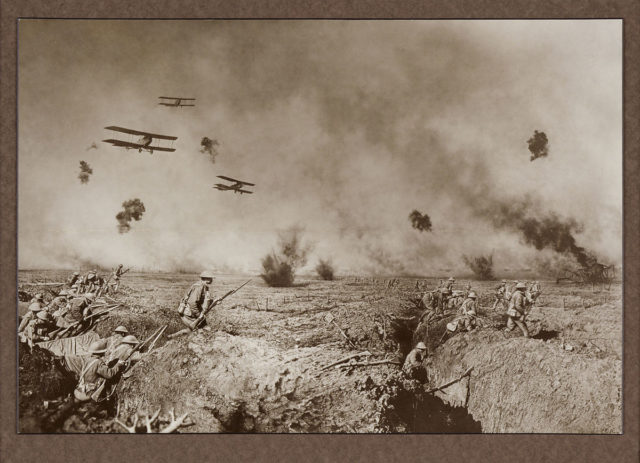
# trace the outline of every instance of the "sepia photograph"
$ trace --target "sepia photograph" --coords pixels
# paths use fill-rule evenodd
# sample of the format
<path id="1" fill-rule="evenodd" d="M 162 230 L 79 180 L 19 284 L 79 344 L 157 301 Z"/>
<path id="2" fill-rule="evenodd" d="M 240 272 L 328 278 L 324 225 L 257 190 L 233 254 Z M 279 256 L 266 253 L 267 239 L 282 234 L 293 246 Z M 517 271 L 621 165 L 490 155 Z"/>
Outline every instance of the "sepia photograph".
<path id="1" fill-rule="evenodd" d="M 156 20 L 20 19 L 17 34 L 17 432 L 23 434 L 78 433 L 623 434 L 623 20 Z"/>

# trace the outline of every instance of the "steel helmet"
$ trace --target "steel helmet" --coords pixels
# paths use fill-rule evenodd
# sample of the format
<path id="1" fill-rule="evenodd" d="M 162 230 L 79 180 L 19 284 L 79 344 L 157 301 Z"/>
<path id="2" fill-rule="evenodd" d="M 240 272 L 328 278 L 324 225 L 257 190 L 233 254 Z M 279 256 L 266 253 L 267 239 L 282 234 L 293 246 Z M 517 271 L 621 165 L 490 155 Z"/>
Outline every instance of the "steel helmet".
<path id="1" fill-rule="evenodd" d="M 47 311 L 42 310 L 37 313 L 37 318 L 44 321 L 51 321 L 51 317 Z"/>
<path id="2" fill-rule="evenodd" d="M 39 303 L 35 303 L 35 302 L 29 306 L 28 310 L 32 312 L 38 312 L 43 310 L 43 309 Z"/>
<path id="3" fill-rule="evenodd" d="M 94 354 L 103 354 L 106 352 L 107 348 L 107 344 L 105 340 L 100 340 L 93 342 L 88 349 L 89 353 Z"/>
<path id="4" fill-rule="evenodd" d="M 90 280 L 91 280 L 95 278 L 95 274 L 94 273 L 90 273 L 87 275 L 87 279 Z"/>
<path id="5" fill-rule="evenodd" d="M 93 301 L 96 297 L 97 296 L 93 293 L 86 293 L 85 295 L 85 299 L 86 298 Z"/>
<path id="6" fill-rule="evenodd" d="M 426 345 L 422 342 L 420 342 L 416 345 L 416 349 L 424 350 L 428 350 L 427 349 Z"/>
<path id="7" fill-rule="evenodd" d="M 125 337 L 124 337 L 122 341 L 122 343 L 131 344 L 133 345 L 138 344 L 139 341 L 138 340 L 134 335 L 129 335 Z"/>
<path id="8" fill-rule="evenodd" d="M 476 297 L 477 299 L 477 296 L 475 292 L 473 291 L 471 291 L 468 295 L 467 297 L 475 299 Z"/>
<path id="9" fill-rule="evenodd" d="M 501 282 L 506 284 L 507 282 L 508 281 L 504 279 L 502 280 L 501 281 Z"/>
<path id="10" fill-rule="evenodd" d="M 448 281 L 455 281 L 455 278 L 453 277 L 449 277 Z"/>
<path id="11" fill-rule="evenodd" d="M 79 274 L 79 272 L 75 271 L 77 272 L 73 272 L 73 275 L 78 276 Z"/>
<path id="12" fill-rule="evenodd" d="M 520 282 L 518 283 L 517 283 L 515 288 L 518 289 L 526 289 L 526 287 L 525 283 Z"/>
<path id="13" fill-rule="evenodd" d="M 44 299 L 43 294 L 39 293 L 35 295 L 35 299 L 40 301 Z"/>
<path id="14" fill-rule="evenodd" d="M 127 329 L 127 328 L 122 325 L 120 325 L 114 329 L 114 332 L 118 333 L 122 333 L 127 334 L 129 333 Z"/>
<path id="15" fill-rule="evenodd" d="M 213 273 L 209 271 L 204 271 L 200 274 L 200 278 L 203 279 L 208 279 L 213 280 L 214 278 Z"/>

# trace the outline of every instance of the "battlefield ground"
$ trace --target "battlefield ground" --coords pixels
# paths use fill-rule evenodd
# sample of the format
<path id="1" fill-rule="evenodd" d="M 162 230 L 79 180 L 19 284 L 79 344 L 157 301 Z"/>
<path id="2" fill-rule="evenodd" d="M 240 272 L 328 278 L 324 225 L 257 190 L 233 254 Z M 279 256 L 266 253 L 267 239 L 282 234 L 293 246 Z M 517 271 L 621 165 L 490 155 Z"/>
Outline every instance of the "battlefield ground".
<path id="1" fill-rule="evenodd" d="M 330 282 L 313 277 L 298 277 L 293 288 L 269 288 L 259 276 L 218 275 L 211 288 L 217 297 L 251 278 L 251 282 L 208 314 L 208 328 L 170 341 L 164 335 L 119 384 L 115 396 L 101 408 L 65 406 L 76 382 L 62 373 L 48 351 L 19 345 L 19 427 L 21 432 L 126 432 L 115 420 L 130 424 L 134 416 L 157 411 L 189 414 L 189 424 L 179 432 L 268 432 L 371 433 L 375 432 L 592 433 L 622 433 L 622 290 L 620 281 L 607 288 L 539 280 L 543 291 L 527 320 L 532 337 L 525 340 L 518 331 L 504 332 L 504 309 L 491 310 L 496 283 L 459 279 L 455 287 L 462 290 L 468 281 L 479 296 L 481 327 L 471 332 L 444 333 L 451 316 L 421 324 L 418 284 L 427 284 L 427 290 L 435 288 L 438 278 L 340 277 Z M 141 340 L 167 324 L 166 335 L 182 328 L 175 308 L 188 287 L 199 278 L 196 274 L 132 273 L 124 275 L 119 293 L 112 297 L 123 304 L 97 325 L 96 332 L 106 338 L 121 323 Z M 41 291 L 48 302 L 62 287 L 51 284 L 64 281 L 72 271 L 27 270 L 18 272 L 19 314 L 25 313 L 30 297 Z M 427 374 L 421 381 L 403 379 L 399 368 L 408 352 L 421 339 L 428 345 Z M 331 365 L 357 353 L 351 360 Z"/>

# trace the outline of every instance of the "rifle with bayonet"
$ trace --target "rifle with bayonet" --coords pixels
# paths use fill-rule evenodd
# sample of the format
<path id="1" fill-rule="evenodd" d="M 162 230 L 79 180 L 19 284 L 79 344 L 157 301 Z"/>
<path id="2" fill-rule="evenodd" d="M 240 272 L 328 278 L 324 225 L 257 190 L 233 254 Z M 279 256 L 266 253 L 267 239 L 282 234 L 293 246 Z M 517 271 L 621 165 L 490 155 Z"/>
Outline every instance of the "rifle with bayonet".
<path id="1" fill-rule="evenodd" d="M 198 318 L 196 322 L 195 328 L 199 328 L 203 322 L 207 314 L 216 306 L 229 296 L 235 293 L 251 281 L 252 280 L 248 280 L 239 287 L 228 292 L 221 297 L 211 302 L 207 308 L 205 308 Z"/>

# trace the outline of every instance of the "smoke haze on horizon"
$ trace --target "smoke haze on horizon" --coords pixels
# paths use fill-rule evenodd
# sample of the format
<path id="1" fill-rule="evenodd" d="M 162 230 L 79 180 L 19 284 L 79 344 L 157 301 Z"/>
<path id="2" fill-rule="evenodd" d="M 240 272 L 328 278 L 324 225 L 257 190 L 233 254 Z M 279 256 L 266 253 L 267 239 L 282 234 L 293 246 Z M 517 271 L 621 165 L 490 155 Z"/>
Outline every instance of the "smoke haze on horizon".
<path id="1" fill-rule="evenodd" d="M 21 20 L 19 27 L 19 227 L 19 268 L 71 268 L 83 262 L 158 270 L 203 269 L 259 272 L 261 258 L 277 245 L 278 232 L 297 225 L 305 229 L 304 239 L 314 243 L 307 270 L 321 257 L 331 260 L 339 273 L 437 273 L 442 269 L 465 270 L 461 255 L 492 255 L 495 269 L 531 267 L 531 259 L 547 253 L 527 244 L 514 227 L 499 225 L 486 212 L 531 197 L 542 212 L 582 226 L 574 233 L 577 245 L 594 252 L 605 263 L 622 263 L 622 29 L 620 21 L 147 21 Z M 109 125 L 177 136 L 175 153 L 125 151 L 99 142 L 101 149 L 85 151 L 88 142 L 104 139 Z M 113 220 L 127 197 L 144 199 L 144 218 L 126 233 L 119 234 Z M 553 155 L 529 162 L 526 140 L 541 127 L 553 144 Z M 254 195 L 239 195 L 212 189 L 218 174 L 256 183 Z M 212 131 L 225 150 L 214 162 L 199 152 L 202 136 Z M 158 95 L 196 96 L 198 103 L 194 108 L 167 108 L 156 104 Z M 427 211 L 434 226 L 428 234 L 412 228 L 406 216 L 417 207 Z M 100 174 L 83 186 L 76 178 L 79 154 Z"/>

